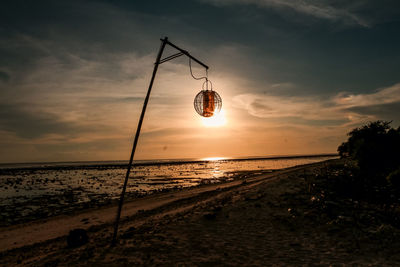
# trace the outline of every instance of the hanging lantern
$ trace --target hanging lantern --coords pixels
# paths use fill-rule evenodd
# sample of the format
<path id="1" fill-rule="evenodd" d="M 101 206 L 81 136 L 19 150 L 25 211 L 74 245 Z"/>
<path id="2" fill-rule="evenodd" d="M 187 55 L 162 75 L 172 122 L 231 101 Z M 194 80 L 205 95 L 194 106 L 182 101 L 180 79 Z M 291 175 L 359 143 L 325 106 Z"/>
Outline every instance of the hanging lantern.
<path id="1" fill-rule="evenodd" d="M 206 90 L 202 89 L 196 96 L 194 100 L 194 105 L 196 112 L 200 115 L 204 117 L 211 117 L 219 112 L 222 106 L 222 100 L 218 93 L 212 90 Z"/>

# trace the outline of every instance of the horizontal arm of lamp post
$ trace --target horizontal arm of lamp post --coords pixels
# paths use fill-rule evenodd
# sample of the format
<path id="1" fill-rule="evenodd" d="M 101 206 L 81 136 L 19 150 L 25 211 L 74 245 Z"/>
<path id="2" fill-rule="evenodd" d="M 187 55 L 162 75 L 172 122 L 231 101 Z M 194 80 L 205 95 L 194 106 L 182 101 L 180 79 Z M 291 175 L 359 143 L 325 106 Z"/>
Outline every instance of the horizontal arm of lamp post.
<path id="1" fill-rule="evenodd" d="M 179 53 L 171 56 L 171 58 L 166 58 L 160 61 L 159 64 L 162 63 L 163 63 L 169 60 L 177 57 L 182 55 L 183 54 L 187 56 L 191 59 L 199 64 L 208 70 L 209 68 L 206 64 L 202 63 L 202 62 L 191 55 L 190 54 L 190 53 L 185 50 L 184 50 L 173 44 L 166 38 L 164 39 L 159 39 L 163 42 L 164 42 L 174 48 L 180 51 L 182 54 Z"/>

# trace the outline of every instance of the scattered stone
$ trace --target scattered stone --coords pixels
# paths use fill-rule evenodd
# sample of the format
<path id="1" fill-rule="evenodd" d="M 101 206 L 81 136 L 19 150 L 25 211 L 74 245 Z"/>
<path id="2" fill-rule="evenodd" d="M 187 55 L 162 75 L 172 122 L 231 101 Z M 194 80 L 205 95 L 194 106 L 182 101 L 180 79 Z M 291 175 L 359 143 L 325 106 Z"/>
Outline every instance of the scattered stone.
<path id="1" fill-rule="evenodd" d="M 204 218 L 208 220 L 215 220 L 216 218 L 216 213 L 207 213 L 203 215 Z"/>
<path id="2" fill-rule="evenodd" d="M 87 243 L 88 242 L 88 238 L 86 230 L 77 228 L 79 229 L 70 230 L 68 237 L 67 238 L 67 244 L 69 248 L 73 248 L 81 246 Z"/>
<path id="3" fill-rule="evenodd" d="M 213 208 L 213 211 L 215 212 L 219 212 L 223 209 L 222 208 L 221 206 L 217 206 Z"/>

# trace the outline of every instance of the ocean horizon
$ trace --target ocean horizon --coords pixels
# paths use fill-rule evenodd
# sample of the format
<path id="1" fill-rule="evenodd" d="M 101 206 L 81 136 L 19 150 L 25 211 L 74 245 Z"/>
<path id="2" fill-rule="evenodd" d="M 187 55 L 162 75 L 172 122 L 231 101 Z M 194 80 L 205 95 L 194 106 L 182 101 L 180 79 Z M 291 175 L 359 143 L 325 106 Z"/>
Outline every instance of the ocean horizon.
<path id="1" fill-rule="evenodd" d="M 162 159 L 142 159 L 133 161 L 133 165 L 137 166 L 141 166 L 165 164 L 186 164 L 199 162 L 220 161 L 232 161 L 265 160 L 284 159 L 305 158 L 328 157 L 338 156 L 338 153 L 322 153 L 320 154 L 304 154 L 282 155 L 253 156 L 241 157 L 215 157 L 193 158 L 184 158 Z M 0 169 L 60 169 L 65 168 L 67 169 L 74 168 L 78 169 L 85 168 L 110 167 L 111 168 L 128 166 L 129 160 L 98 160 L 96 161 L 56 161 L 20 162 L 12 162 L 0 163 Z"/>

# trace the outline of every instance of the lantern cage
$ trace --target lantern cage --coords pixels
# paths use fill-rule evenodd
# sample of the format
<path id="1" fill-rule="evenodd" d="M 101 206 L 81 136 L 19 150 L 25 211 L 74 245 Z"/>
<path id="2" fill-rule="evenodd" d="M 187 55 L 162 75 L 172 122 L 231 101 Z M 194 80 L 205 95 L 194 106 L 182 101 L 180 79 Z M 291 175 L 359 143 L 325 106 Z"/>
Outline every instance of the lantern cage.
<path id="1" fill-rule="evenodd" d="M 194 107 L 197 113 L 202 116 L 205 117 L 211 117 L 215 114 L 219 113 L 220 110 L 222 106 L 222 100 L 218 93 L 212 90 L 206 90 L 202 89 L 196 96 L 194 100 Z"/>

